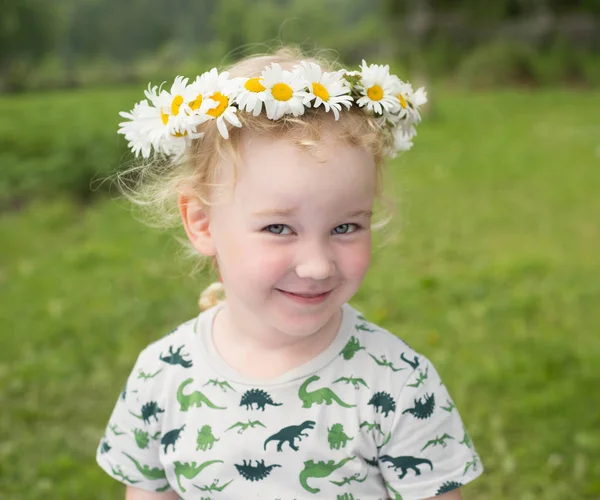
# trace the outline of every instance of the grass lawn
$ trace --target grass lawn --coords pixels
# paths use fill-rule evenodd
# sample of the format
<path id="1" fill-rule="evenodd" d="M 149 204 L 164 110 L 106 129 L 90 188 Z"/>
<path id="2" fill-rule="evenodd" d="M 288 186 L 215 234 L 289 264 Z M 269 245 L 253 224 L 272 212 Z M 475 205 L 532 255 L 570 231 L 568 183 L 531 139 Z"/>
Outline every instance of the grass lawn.
<path id="1" fill-rule="evenodd" d="M 450 390 L 486 467 L 486 474 L 463 490 L 466 499 L 581 500 L 600 498 L 600 172 L 600 93 L 506 91 L 489 94 L 440 93 L 435 116 L 423 123 L 414 150 L 392 163 L 388 185 L 398 201 L 398 214 L 375 239 L 372 268 L 352 303 L 368 317 L 399 335 L 433 361 Z M 208 277 L 189 277 L 190 262 L 178 257 L 178 244 L 171 235 L 147 228 L 133 219 L 125 204 L 101 197 L 89 206 L 63 197 L 32 203 L 19 212 L 5 212 L 0 218 L 0 408 L 0 499 L 121 499 L 123 488 L 95 465 L 95 450 L 115 402 L 140 349 L 198 312 L 196 300 Z"/>

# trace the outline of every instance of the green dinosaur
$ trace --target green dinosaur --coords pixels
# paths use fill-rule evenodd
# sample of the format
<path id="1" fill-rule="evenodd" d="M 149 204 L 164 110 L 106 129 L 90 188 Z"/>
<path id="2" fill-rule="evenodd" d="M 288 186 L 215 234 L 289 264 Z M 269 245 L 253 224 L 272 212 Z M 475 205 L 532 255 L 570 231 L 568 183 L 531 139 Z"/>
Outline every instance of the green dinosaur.
<path id="1" fill-rule="evenodd" d="M 425 394 L 423 398 L 419 398 L 414 400 L 414 407 L 405 409 L 402 414 L 408 413 L 412 414 L 415 418 L 420 419 L 424 419 L 429 418 L 432 414 L 434 410 L 435 406 L 435 398 L 433 393 L 429 394 Z"/>
<path id="2" fill-rule="evenodd" d="M 373 332 L 377 331 L 375 329 L 371 329 L 365 324 L 356 324 L 355 326 L 355 330 L 360 331 Z"/>
<path id="3" fill-rule="evenodd" d="M 304 468 L 299 475 L 299 480 L 302 487 L 307 491 L 314 494 L 318 493 L 321 489 L 310 487 L 306 481 L 310 478 L 324 478 L 329 476 L 336 470 L 344 466 L 348 462 L 355 459 L 357 457 L 354 456 L 343 459 L 336 464 L 334 460 L 329 460 L 328 462 L 320 461 L 316 463 L 312 460 L 304 461 Z"/>
<path id="4" fill-rule="evenodd" d="M 345 494 L 337 495 L 336 498 L 338 500 L 358 500 L 360 499 L 355 499 L 352 493 L 343 493 Z"/>
<path id="5" fill-rule="evenodd" d="M 382 354 L 379 359 L 371 354 L 372 353 L 368 353 L 371 358 L 380 366 L 387 367 L 389 367 L 392 371 L 396 372 L 406 369 L 404 368 L 395 368 L 392 362 L 387 360 L 385 354 Z"/>
<path id="6" fill-rule="evenodd" d="M 212 448 L 215 442 L 220 440 L 220 439 L 215 438 L 212 432 L 211 426 L 207 425 L 203 425 L 199 431 L 198 429 L 197 442 L 197 446 L 196 451 L 200 450 L 205 451 Z"/>
<path id="7" fill-rule="evenodd" d="M 345 434 L 342 423 L 334 423 L 331 428 L 328 428 L 328 441 L 331 449 L 338 449 L 342 448 L 346 446 L 348 440 L 353 440 L 354 438 L 349 437 Z"/>
<path id="8" fill-rule="evenodd" d="M 200 391 L 195 391 L 188 395 L 184 395 L 183 391 L 186 386 L 193 382 L 193 378 L 189 378 L 181 383 L 177 391 L 177 401 L 179 402 L 181 411 L 188 411 L 190 407 L 200 407 L 204 404 L 213 409 L 226 409 L 226 407 L 217 406 L 213 403 Z"/>
<path id="9" fill-rule="evenodd" d="M 346 477 L 341 481 L 336 481 L 330 480 L 331 483 L 341 487 L 341 486 L 352 483 L 353 482 L 357 482 L 361 483 L 365 481 L 366 480 L 368 475 L 368 470 L 364 478 L 360 479 L 359 480 L 360 474 L 361 473 L 356 473 L 352 476 Z"/>
<path id="10" fill-rule="evenodd" d="M 169 490 L 170 488 L 170 484 L 167 482 L 165 485 L 158 487 L 155 489 L 155 492 L 165 492 Z"/>
<path id="11" fill-rule="evenodd" d="M 112 448 L 106 439 L 106 437 L 103 437 L 101 441 L 100 452 L 102 454 L 107 453 Z"/>
<path id="12" fill-rule="evenodd" d="M 421 386 L 428 377 L 428 369 L 429 367 L 427 365 L 425 372 L 419 371 L 419 375 L 416 382 L 412 384 L 407 384 L 408 387 L 419 388 L 417 387 Z"/>
<path id="13" fill-rule="evenodd" d="M 391 500 L 403 500 L 402 497 L 402 495 L 397 491 L 387 482 L 385 482 L 385 486 L 387 487 L 388 491 L 394 494 L 394 499 Z"/>
<path id="14" fill-rule="evenodd" d="M 144 449 L 148 447 L 149 443 L 149 436 L 148 432 L 135 428 L 133 431 L 136 443 L 140 449 Z"/>
<path id="15" fill-rule="evenodd" d="M 109 427 L 116 437 L 127 433 L 125 431 L 122 431 L 122 432 L 118 430 L 118 426 L 116 424 L 114 425 L 109 425 Z"/>
<path id="16" fill-rule="evenodd" d="M 138 373 L 138 379 L 142 379 L 147 380 L 153 378 L 162 371 L 162 368 L 151 374 L 147 374 L 142 370 L 140 369 Z"/>
<path id="17" fill-rule="evenodd" d="M 447 406 L 440 406 L 440 408 L 450 413 L 455 407 L 455 404 L 449 399 L 447 399 Z"/>
<path id="18" fill-rule="evenodd" d="M 110 467 L 111 467 L 112 472 L 115 476 L 119 477 L 130 484 L 135 484 L 140 482 L 140 480 L 134 480 L 125 475 L 122 471 L 121 467 L 117 464 L 116 468 L 111 465 Z"/>
<path id="19" fill-rule="evenodd" d="M 434 438 L 436 439 L 429 440 L 421 450 L 422 451 L 428 447 L 431 446 L 441 445 L 445 448 L 448 444 L 444 440 L 451 439 L 455 439 L 455 438 L 446 433 L 441 436 Z"/>
<path id="20" fill-rule="evenodd" d="M 227 381 L 223 380 L 224 381 L 220 381 L 216 379 L 210 379 L 209 381 L 204 384 L 204 386 L 211 385 L 215 386 L 219 386 L 224 393 L 228 390 L 226 389 L 230 389 L 235 392 L 236 392 Z"/>
<path id="21" fill-rule="evenodd" d="M 394 471 L 401 470 L 401 474 L 397 477 L 402 480 L 407 474 L 409 469 L 414 471 L 417 476 L 421 475 L 421 472 L 418 467 L 425 464 L 429 465 L 433 471 L 433 465 L 431 461 L 427 459 L 408 456 L 391 457 L 390 455 L 384 455 L 379 458 L 380 462 L 386 463 L 390 463 L 389 467 L 394 469 Z"/>
<path id="22" fill-rule="evenodd" d="M 196 488 L 202 491 L 206 491 L 211 492 L 216 491 L 220 492 L 224 490 L 232 481 L 233 483 L 233 479 L 226 483 L 222 485 L 219 485 L 219 482 L 216 478 L 210 486 L 202 486 L 192 485 Z"/>
<path id="23" fill-rule="evenodd" d="M 365 421 L 360 424 L 359 428 L 361 428 L 366 427 L 368 431 L 373 431 L 371 430 L 375 429 L 383 436 L 384 434 L 379 423 L 374 422 L 372 423 Z"/>
<path id="24" fill-rule="evenodd" d="M 419 366 L 419 360 L 418 356 L 414 356 L 414 360 L 412 361 L 411 361 L 405 357 L 404 352 L 402 352 L 400 357 L 402 361 L 403 361 L 408 364 L 414 369 L 417 369 Z"/>
<path id="25" fill-rule="evenodd" d="M 464 433 L 463 440 L 459 442 L 459 444 L 463 444 L 467 446 L 468 448 L 472 448 L 472 442 L 470 436 L 466 430 L 467 429 L 464 429 Z"/>
<path id="26" fill-rule="evenodd" d="M 264 460 L 255 460 L 256 464 L 254 467 L 252 464 L 252 460 L 243 460 L 243 464 L 234 464 L 240 475 L 245 479 L 253 482 L 263 480 L 270 474 L 273 469 L 281 467 L 281 465 L 277 464 L 266 466 Z"/>
<path id="27" fill-rule="evenodd" d="M 346 408 L 352 408 L 357 406 L 355 405 L 350 405 L 342 401 L 332 390 L 327 387 L 321 388 L 311 392 L 306 391 L 309 384 L 320 379 L 319 375 L 313 375 L 304 381 L 299 390 L 298 396 L 303 402 L 303 408 L 309 408 L 314 404 L 320 404 L 324 403 L 327 405 L 331 405 L 333 401 Z"/>
<path id="28" fill-rule="evenodd" d="M 218 463 L 223 463 L 223 460 L 210 460 L 197 465 L 195 461 L 191 462 L 192 463 L 187 462 L 183 463 L 178 461 L 173 462 L 174 467 L 174 471 L 177 479 L 178 484 L 182 492 L 186 491 L 181 482 L 181 476 L 185 477 L 186 479 L 191 480 L 195 478 L 203 469 L 213 464 Z"/>
<path id="29" fill-rule="evenodd" d="M 380 413 L 385 414 L 386 418 L 390 412 L 395 412 L 396 408 L 396 404 L 392 396 L 388 393 L 383 391 L 379 391 L 372 396 L 367 404 L 372 405 L 375 409 L 376 413 Z"/>
<path id="30" fill-rule="evenodd" d="M 473 467 L 474 470 L 477 470 L 478 457 L 475 455 L 473 455 L 472 458 L 473 459 L 465 464 L 465 468 L 463 474 L 464 475 L 466 474 L 469 469 L 469 468 Z"/>
<path id="31" fill-rule="evenodd" d="M 253 428 L 256 426 L 260 426 L 264 428 L 266 428 L 264 424 L 257 420 L 253 421 L 248 420 L 248 422 L 247 423 L 239 422 L 236 423 L 227 428 L 225 432 L 232 429 L 236 427 L 240 427 L 239 431 L 238 429 L 238 434 L 242 434 L 243 432 L 249 428 Z"/>
<path id="32" fill-rule="evenodd" d="M 378 458 L 375 456 L 374 455 L 372 459 L 365 458 L 365 463 L 373 467 L 378 467 Z"/>
<path id="33" fill-rule="evenodd" d="M 256 404 L 258 409 L 265 411 L 265 407 L 267 404 L 271 406 L 281 406 L 283 403 L 275 403 L 269 394 L 263 390 L 259 389 L 252 389 L 245 392 L 241 398 L 239 406 L 246 406 L 246 410 L 254 410 L 253 405 Z"/>
<path id="34" fill-rule="evenodd" d="M 175 445 L 179 438 L 181 433 L 187 424 L 183 424 L 180 428 L 173 429 L 164 434 L 161 440 L 161 444 L 164 445 L 164 453 L 166 454 L 169 446 L 172 446 L 174 452 L 175 450 Z"/>
<path id="35" fill-rule="evenodd" d="M 440 486 L 440 488 L 436 491 L 435 495 L 438 496 L 443 494 L 454 490 L 461 487 L 462 483 L 454 481 L 448 481 L 444 483 Z"/>
<path id="36" fill-rule="evenodd" d="M 354 387 L 354 388 L 358 390 L 359 388 L 359 384 L 361 384 L 366 387 L 369 388 L 369 387 L 365 381 L 361 378 L 354 378 L 351 376 L 349 377 L 341 377 L 334 381 L 333 383 L 344 382 L 347 384 L 351 383 Z"/>
<path id="37" fill-rule="evenodd" d="M 133 457 L 125 452 L 121 452 L 130 459 L 141 474 L 146 478 L 152 480 L 162 479 L 166 479 L 166 473 L 164 469 L 158 468 L 151 468 L 147 465 L 142 465 Z"/>
<path id="38" fill-rule="evenodd" d="M 278 441 L 276 450 L 281 453 L 283 443 L 287 442 L 293 451 L 297 451 L 300 449 L 295 444 L 295 439 L 301 441 L 302 437 L 308 437 L 308 434 L 302 432 L 308 429 L 313 429 L 315 425 L 315 421 L 307 420 L 301 424 L 285 427 L 276 433 L 267 438 L 264 443 L 264 450 L 266 450 L 268 442 L 275 440 Z"/>
<path id="39" fill-rule="evenodd" d="M 351 336 L 349 340 L 345 346 L 340 353 L 344 358 L 345 360 L 349 360 L 353 358 L 356 353 L 360 350 L 366 349 L 360 345 L 359 340 L 355 336 Z"/>
<path id="40" fill-rule="evenodd" d="M 191 367 L 194 363 L 190 360 L 184 360 L 182 356 L 188 356 L 188 354 L 181 354 L 181 350 L 186 346 L 182 345 L 174 352 L 172 344 L 169 348 L 169 354 L 165 356 L 161 352 L 159 359 L 169 364 L 174 365 L 179 365 L 185 368 Z"/>
<path id="41" fill-rule="evenodd" d="M 164 413 L 164 409 L 161 409 L 156 401 L 150 401 L 150 402 L 143 404 L 141 408 L 141 415 L 137 415 L 130 411 L 128 412 L 138 419 L 143 420 L 144 424 L 150 424 L 150 418 L 153 417 L 155 418 L 156 422 L 158 422 L 158 413 Z"/>

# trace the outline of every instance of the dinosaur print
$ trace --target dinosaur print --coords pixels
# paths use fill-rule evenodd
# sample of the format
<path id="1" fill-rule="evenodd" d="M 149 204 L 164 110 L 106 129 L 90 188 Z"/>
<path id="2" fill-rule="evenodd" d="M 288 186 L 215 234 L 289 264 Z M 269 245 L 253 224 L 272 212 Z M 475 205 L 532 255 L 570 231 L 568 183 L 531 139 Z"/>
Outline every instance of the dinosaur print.
<path id="1" fill-rule="evenodd" d="M 199 431 L 198 429 L 197 442 L 197 446 L 196 451 L 200 450 L 205 451 L 212 448 L 215 442 L 221 440 L 215 438 L 212 432 L 211 426 L 207 425 L 203 425 Z"/>
<path id="2" fill-rule="evenodd" d="M 264 428 L 266 428 L 264 424 L 257 420 L 253 421 L 248 420 L 248 423 L 238 422 L 227 428 L 225 432 L 226 432 L 234 428 L 239 427 L 238 434 L 242 434 L 243 432 L 249 428 L 253 428 L 256 426 L 260 426 Z"/>
<path id="3" fill-rule="evenodd" d="M 447 406 L 440 406 L 440 408 L 450 413 L 455 407 L 454 403 L 449 399 L 447 399 Z"/>
<path id="4" fill-rule="evenodd" d="M 334 400 L 339 405 L 346 408 L 352 408 L 357 406 L 355 405 L 350 405 L 342 401 L 332 390 L 327 387 L 321 388 L 308 393 L 307 388 L 309 384 L 320 379 L 319 375 L 313 375 L 304 381 L 299 390 L 298 396 L 303 402 L 303 408 L 309 408 L 314 404 L 322 404 L 331 405 Z"/>
<path id="5" fill-rule="evenodd" d="M 388 444 L 391 438 L 391 432 L 388 432 L 388 433 L 384 441 L 381 445 L 377 446 L 377 450 L 380 451 L 384 446 Z"/>
<path id="6" fill-rule="evenodd" d="M 444 493 L 446 493 L 454 490 L 461 487 L 463 485 L 459 482 L 453 481 L 448 481 L 444 483 L 440 486 L 440 488 L 436 491 L 435 495 L 438 496 Z"/>
<path id="7" fill-rule="evenodd" d="M 401 360 L 410 365 L 413 369 L 417 369 L 419 366 L 419 360 L 418 356 L 414 356 L 414 359 L 415 360 L 411 361 L 405 357 L 405 353 L 403 352 L 400 357 L 402 359 Z"/>
<path id="8" fill-rule="evenodd" d="M 421 475 L 421 472 L 418 467 L 425 464 L 430 466 L 433 471 L 433 465 L 431 461 L 427 459 L 408 456 L 391 457 L 390 455 L 382 455 L 379 460 L 384 463 L 390 463 L 389 467 L 394 469 L 394 471 L 401 470 L 401 474 L 397 477 L 402 480 L 407 474 L 409 469 L 414 471 L 417 476 Z"/>
<path id="9" fill-rule="evenodd" d="M 408 413 L 412 414 L 415 418 L 420 419 L 424 419 L 429 418 L 432 414 L 435 407 L 435 399 L 433 393 L 429 395 L 425 394 L 423 398 L 415 399 L 413 408 L 409 408 L 403 411 L 402 414 Z"/>
<path id="10" fill-rule="evenodd" d="M 401 494 L 397 491 L 387 482 L 384 483 L 389 492 L 393 493 L 394 494 L 394 498 L 391 500 L 403 500 Z"/>
<path id="11" fill-rule="evenodd" d="M 376 330 L 374 329 L 370 329 L 367 325 L 367 324 L 362 323 L 364 324 L 356 324 L 355 326 L 355 330 L 358 331 L 375 332 Z"/>
<path id="12" fill-rule="evenodd" d="M 366 427 L 368 431 L 373 431 L 371 430 L 375 429 L 383 436 L 384 434 L 379 423 L 374 422 L 372 423 L 365 421 L 360 424 L 359 428 L 361 428 Z"/>
<path id="13" fill-rule="evenodd" d="M 170 484 L 167 482 L 165 485 L 158 487 L 155 489 L 155 492 L 165 492 L 169 490 L 170 488 Z"/>
<path id="14" fill-rule="evenodd" d="M 463 444 L 467 446 L 468 448 L 472 449 L 472 442 L 470 437 L 466 429 L 464 429 L 464 433 L 463 440 L 459 442 L 459 444 Z"/>
<path id="15" fill-rule="evenodd" d="M 203 491 L 214 492 L 212 491 L 222 492 L 227 486 L 233 482 L 233 479 L 222 485 L 219 485 L 219 481 L 216 478 L 210 486 L 202 486 L 192 485 L 196 488 L 202 491 Z"/>
<path id="16" fill-rule="evenodd" d="M 164 469 L 158 468 L 151 468 L 147 465 L 142 465 L 133 457 L 127 453 L 123 452 L 124 455 L 131 460 L 139 472 L 146 478 L 150 480 L 166 479 L 166 473 Z"/>
<path id="17" fill-rule="evenodd" d="M 281 453 L 283 443 L 287 442 L 293 451 L 297 451 L 300 449 L 295 444 L 295 439 L 302 440 L 302 437 L 308 437 L 308 434 L 302 432 L 308 429 L 313 429 L 315 425 L 315 421 L 307 420 L 301 424 L 289 426 L 282 429 L 265 440 L 264 445 L 264 450 L 266 450 L 268 442 L 275 440 L 278 441 L 276 450 Z"/>
<path id="18" fill-rule="evenodd" d="M 135 480 L 130 478 L 123 473 L 121 468 L 118 464 L 115 468 L 111 464 L 111 470 L 114 476 L 119 477 L 130 484 L 135 484 L 140 482 L 140 480 Z"/>
<path id="19" fill-rule="evenodd" d="M 365 381 L 361 378 L 355 378 L 351 377 L 341 377 L 334 381 L 333 383 L 344 382 L 347 384 L 352 384 L 357 391 L 359 388 L 359 384 L 361 384 L 366 387 L 369 388 L 369 387 Z"/>
<path id="20" fill-rule="evenodd" d="M 341 481 L 335 481 L 331 480 L 330 482 L 340 487 L 353 482 L 357 482 L 361 483 L 365 481 L 367 479 L 368 473 L 368 471 L 364 478 L 360 479 L 359 480 L 360 474 L 361 473 L 356 473 L 352 476 L 346 477 Z"/>
<path id="21" fill-rule="evenodd" d="M 390 412 L 395 412 L 396 408 L 396 404 L 394 400 L 390 394 L 383 391 L 379 391 L 372 396 L 368 403 L 369 405 L 373 405 L 375 409 L 376 413 L 380 413 L 385 414 L 386 418 Z"/>
<path id="22" fill-rule="evenodd" d="M 127 433 L 124 431 L 120 431 L 119 432 L 118 427 L 115 423 L 114 425 L 109 425 L 109 427 L 114 434 L 115 436 L 119 436 Z"/>
<path id="23" fill-rule="evenodd" d="M 343 493 L 345 494 L 338 495 L 336 496 L 336 500 L 360 500 L 355 498 L 352 493 Z"/>
<path id="24" fill-rule="evenodd" d="M 472 458 L 473 459 L 465 464 L 465 468 L 463 474 L 464 475 L 468 472 L 469 468 L 473 467 L 473 470 L 477 470 L 478 459 L 477 455 L 473 455 Z"/>
<path id="25" fill-rule="evenodd" d="M 426 449 L 427 447 L 432 446 L 442 445 L 445 448 L 447 445 L 446 440 L 449 439 L 454 439 L 454 437 L 450 436 L 450 435 L 446 433 L 441 436 L 434 438 L 436 439 L 429 440 L 421 450 L 422 451 Z"/>
<path id="26" fill-rule="evenodd" d="M 252 466 L 252 460 L 243 460 L 242 465 L 238 464 L 234 464 L 240 475 L 245 479 L 251 481 L 259 481 L 265 479 L 271 472 L 274 468 L 281 467 L 281 465 L 275 464 L 270 465 L 266 466 L 264 460 L 255 460 L 257 466 Z"/>
<path id="27" fill-rule="evenodd" d="M 157 375 L 162 371 L 162 368 L 151 374 L 147 374 L 142 370 L 140 369 L 138 373 L 138 379 L 142 379 L 146 380 L 154 378 Z"/>
<path id="28" fill-rule="evenodd" d="M 150 402 L 143 404 L 141 408 L 141 415 L 137 415 L 129 411 L 130 414 L 139 419 L 143 420 L 144 424 L 150 424 L 150 418 L 153 417 L 155 418 L 156 422 L 158 422 L 158 413 L 164 413 L 164 409 L 161 409 L 158 405 L 158 403 L 154 401 L 150 401 Z"/>
<path id="29" fill-rule="evenodd" d="M 103 454 L 109 452 L 112 447 L 110 445 L 106 439 L 106 437 L 103 437 L 102 442 L 101 440 L 100 453 Z"/>
<path id="30" fill-rule="evenodd" d="M 227 392 L 227 389 L 231 389 L 234 392 L 236 392 L 227 381 L 223 380 L 224 381 L 220 381 L 216 379 L 210 379 L 209 381 L 204 384 L 204 386 L 211 385 L 215 386 L 219 386 L 223 392 Z"/>
<path id="31" fill-rule="evenodd" d="M 352 359 L 357 352 L 366 349 L 360 345 L 359 340 L 355 336 L 351 336 L 349 340 L 345 346 L 340 353 L 346 361 Z"/>
<path id="32" fill-rule="evenodd" d="M 135 428 L 134 430 L 133 428 L 134 437 L 137 444 L 140 449 L 144 449 L 148 447 L 149 443 L 149 433 L 140 429 Z"/>
<path id="33" fill-rule="evenodd" d="M 339 449 L 345 447 L 347 444 L 348 440 L 353 440 L 354 438 L 349 437 L 345 434 L 342 423 L 334 423 L 331 428 L 328 428 L 328 441 L 331 449 Z"/>
<path id="34" fill-rule="evenodd" d="M 179 438 L 181 433 L 185 429 L 186 423 L 182 427 L 171 430 L 163 435 L 161 440 L 161 444 L 164 445 L 164 453 L 166 454 L 169 446 L 172 446 L 174 452 L 175 450 L 175 445 Z"/>
<path id="35" fill-rule="evenodd" d="M 159 359 L 169 364 L 174 365 L 179 365 L 185 368 L 190 368 L 194 363 L 190 360 L 184 360 L 183 357 L 189 354 L 181 354 L 181 350 L 186 346 L 182 345 L 174 352 L 172 344 L 169 348 L 169 354 L 165 356 L 161 352 Z"/>
<path id="36" fill-rule="evenodd" d="M 182 476 L 189 480 L 193 480 L 203 469 L 213 464 L 218 463 L 223 463 L 223 460 L 210 460 L 197 465 L 195 461 L 190 463 L 188 462 L 183 463 L 178 461 L 173 461 L 175 475 L 176 475 L 178 485 L 182 492 L 185 492 L 186 490 L 181 483 L 181 476 Z"/>
<path id="37" fill-rule="evenodd" d="M 428 367 L 427 366 L 425 372 L 419 371 L 419 375 L 416 382 L 412 384 L 407 384 L 408 387 L 419 388 L 417 387 L 421 386 L 428 377 Z"/>
<path id="38" fill-rule="evenodd" d="M 127 385 L 126 383 L 122 391 L 120 396 L 123 401 L 126 399 L 127 389 Z"/>
<path id="39" fill-rule="evenodd" d="M 193 382 L 193 378 L 189 378 L 181 383 L 177 391 L 177 400 L 180 405 L 180 411 L 188 411 L 190 407 L 200 407 L 204 404 L 210 408 L 223 410 L 227 408 L 218 406 L 213 403 L 200 391 L 195 391 L 186 396 L 183 392 L 186 386 Z"/>
<path id="40" fill-rule="evenodd" d="M 321 490 L 318 488 L 314 488 L 308 485 L 307 480 L 311 478 L 324 478 L 329 476 L 336 470 L 344 466 L 348 462 L 355 459 L 357 457 L 353 456 L 342 459 L 342 460 L 337 463 L 333 460 L 329 460 L 328 462 L 320 461 L 316 463 L 312 460 L 305 461 L 303 470 L 299 473 L 299 480 L 302 487 L 307 491 L 314 494 L 318 493 Z"/>
<path id="41" fill-rule="evenodd" d="M 369 465 L 374 467 L 378 467 L 378 459 L 375 455 L 373 458 L 369 459 L 365 458 L 365 462 Z"/>
<path id="42" fill-rule="evenodd" d="M 241 398 L 239 406 L 246 406 L 246 410 L 254 410 L 253 405 L 256 404 L 258 409 L 265 411 L 265 407 L 267 404 L 271 406 L 281 406 L 283 403 L 275 403 L 269 394 L 263 390 L 259 389 L 252 389 L 245 392 Z"/>
<path id="43" fill-rule="evenodd" d="M 396 372 L 406 369 L 404 368 L 395 368 L 395 367 L 391 361 L 387 360 L 386 355 L 382 354 L 379 359 L 370 353 L 368 353 L 371 358 L 380 366 L 387 367 L 389 367 L 392 371 Z"/>

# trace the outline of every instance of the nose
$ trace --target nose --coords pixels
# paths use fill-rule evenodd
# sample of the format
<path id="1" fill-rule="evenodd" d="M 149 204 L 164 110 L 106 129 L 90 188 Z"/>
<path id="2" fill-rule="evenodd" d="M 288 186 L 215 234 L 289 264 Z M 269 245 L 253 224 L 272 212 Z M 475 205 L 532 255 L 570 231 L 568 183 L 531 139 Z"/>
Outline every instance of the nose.
<path id="1" fill-rule="evenodd" d="M 331 251 L 327 244 L 320 242 L 307 242 L 301 246 L 297 254 L 296 269 L 296 273 L 299 278 L 303 278 L 317 280 L 321 280 L 326 279 L 333 275 L 335 268 L 335 260 Z"/>

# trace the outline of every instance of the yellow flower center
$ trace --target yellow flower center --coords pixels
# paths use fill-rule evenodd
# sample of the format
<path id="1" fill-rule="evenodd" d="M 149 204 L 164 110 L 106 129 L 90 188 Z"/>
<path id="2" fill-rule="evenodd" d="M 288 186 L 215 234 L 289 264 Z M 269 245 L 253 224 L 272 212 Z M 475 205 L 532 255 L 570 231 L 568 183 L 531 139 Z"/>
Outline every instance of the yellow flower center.
<path id="1" fill-rule="evenodd" d="M 207 111 L 207 114 L 216 118 L 222 114 L 227 108 L 229 104 L 229 99 L 220 92 L 216 92 L 211 95 L 211 99 L 218 102 L 217 106 Z"/>
<path id="2" fill-rule="evenodd" d="M 196 99 L 190 102 L 189 105 L 192 110 L 196 110 L 199 109 L 202 103 L 203 99 L 201 94 L 199 94 L 196 98 Z"/>
<path id="3" fill-rule="evenodd" d="M 374 101 L 378 101 L 382 99 L 383 97 L 383 89 L 378 85 L 374 85 L 367 90 L 367 95 L 370 99 Z"/>
<path id="4" fill-rule="evenodd" d="M 177 116 L 179 112 L 180 108 L 183 103 L 183 97 L 180 95 L 178 95 L 174 97 L 171 105 L 171 109 L 172 115 Z"/>
<path id="5" fill-rule="evenodd" d="M 325 102 L 329 101 L 330 95 L 326 87 L 321 84 L 317 82 L 313 82 L 312 85 L 313 92 L 315 96 L 320 98 Z"/>
<path id="6" fill-rule="evenodd" d="M 260 77 L 255 77 L 247 80 L 247 81 L 244 85 L 245 88 L 249 91 L 258 93 L 263 91 L 267 89 L 262 85 L 260 81 Z"/>
<path id="7" fill-rule="evenodd" d="M 403 95 L 399 93 L 398 95 L 397 93 L 397 97 L 402 107 L 406 109 L 407 107 L 407 102 Z"/>
<path id="8" fill-rule="evenodd" d="M 169 119 L 169 115 L 165 113 L 161 110 L 161 119 L 164 125 L 167 125 Z"/>
<path id="9" fill-rule="evenodd" d="M 293 89 L 288 85 L 284 83 L 278 83 L 272 86 L 272 94 L 275 99 L 279 101 L 287 101 L 292 98 L 293 94 Z"/>

